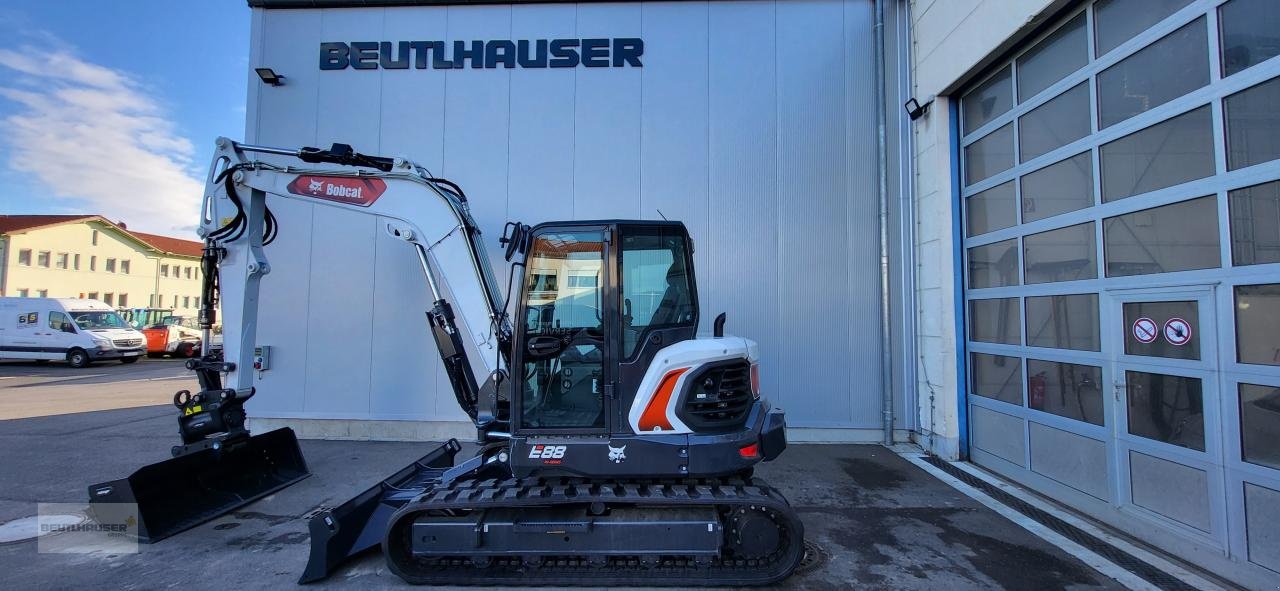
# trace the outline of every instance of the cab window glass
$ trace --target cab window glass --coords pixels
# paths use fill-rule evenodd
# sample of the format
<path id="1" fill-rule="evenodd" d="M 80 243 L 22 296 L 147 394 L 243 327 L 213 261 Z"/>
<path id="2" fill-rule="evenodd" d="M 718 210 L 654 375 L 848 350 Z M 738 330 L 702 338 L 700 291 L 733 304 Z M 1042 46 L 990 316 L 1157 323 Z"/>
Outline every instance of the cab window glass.
<path id="1" fill-rule="evenodd" d="M 49 328 L 56 331 L 71 332 L 75 332 L 73 324 L 65 314 L 57 311 L 49 312 L 48 319 L 48 324 Z"/>
<path id="2" fill-rule="evenodd" d="M 669 227 L 625 229 L 620 254 L 624 357 L 631 357 L 646 329 L 653 328 L 692 325 L 695 321 L 692 281 L 688 270 L 686 240 L 680 229 Z"/>

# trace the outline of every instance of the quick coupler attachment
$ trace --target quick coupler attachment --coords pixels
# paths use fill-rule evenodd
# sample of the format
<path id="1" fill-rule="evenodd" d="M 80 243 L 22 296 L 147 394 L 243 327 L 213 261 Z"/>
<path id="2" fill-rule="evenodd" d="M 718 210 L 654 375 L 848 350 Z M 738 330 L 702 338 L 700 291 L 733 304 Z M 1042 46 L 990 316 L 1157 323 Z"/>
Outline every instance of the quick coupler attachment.
<path id="1" fill-rule="evenodd" d="M 327 577 L 342 563 L 357 554 L 382 544 L 390 518 L 397 510 L 438 483 L 446 470 L 453 466 L 455 456 L 462 449 L 457 439 L 451 439 L 413 463 L 337 507 L 321 507 L 312 512 L 309 522 L 310 542 L 310 556 L 304 572 L 298 582 L 302 584 L 318 581 Z"/>

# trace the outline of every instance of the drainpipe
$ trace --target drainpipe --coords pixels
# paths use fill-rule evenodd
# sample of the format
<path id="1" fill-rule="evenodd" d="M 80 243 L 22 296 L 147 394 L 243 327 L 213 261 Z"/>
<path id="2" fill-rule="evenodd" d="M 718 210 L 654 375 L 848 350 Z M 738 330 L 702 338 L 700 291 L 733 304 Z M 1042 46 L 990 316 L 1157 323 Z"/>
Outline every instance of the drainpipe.
<path id="1" fill-rule="evenodd" d="M 889 284 L 888 277 L 889 251 L 888 224 L 888 177 L 887 114 L 885 80 L 886 76 L 884 0 L 874 0 L 874 62 L 876 99 L 875 104 L 877 132 L 877 164 L 878 180 L 877 193 L 879 208 L 878 222 L 880 238 L 880 272 L 878 276 L 881 297 L 880 316 L 881 369 L 883 438 L 884 445 L 893 445 L 893 425 L 892 350 L 890 336 Z"/>

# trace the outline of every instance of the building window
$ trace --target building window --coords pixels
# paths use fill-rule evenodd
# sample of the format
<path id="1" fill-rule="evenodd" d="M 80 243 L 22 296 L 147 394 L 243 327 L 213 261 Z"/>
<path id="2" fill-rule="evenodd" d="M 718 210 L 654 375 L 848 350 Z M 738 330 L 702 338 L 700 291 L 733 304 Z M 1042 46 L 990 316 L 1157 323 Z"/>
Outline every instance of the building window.
<path id="1" fill-rule="evenodd" d="M 48 297 L 48 290 L 46 289 L 42 289 L 37 292 L 39 298 L 44 298 Z"/>
<path id="2" fill-rule="evenodd" d="M 32 262 L 32 251 L 29 249 L 20 249 L 18 256 L 18 264 L 22 266 L 30 266 Z"/>
<path id="3" fill-rule="evenodd" d="M 124 274 L 130 274 L 130 260 L 122 260 L 120 263 L 120 272 Z"/>
<path id="4" fill-rule="evenodd" d="M 1215 170 L 1213 125 L 1210 107 L 1206 105 L 1115 140 L 1100 147 L 1100 163 L 1102 174 L 1102 196 L 1105 203 L 1214 175 Z"/>
<path id="5" fill-rule="evenodd" d="M 967 95 L 962 100 L 962 123 L 966 134 L 971 133 L 1012 108 L 1013 100 L 1011 69 L 1007 67 L 998 72 Z"/>
<path id="6" fill-rule="evenodd" d="M 160 273 L 161 277 L 169 277 L 169 265 L 163 263 L 160 268 Z"/>
<path id="7" fill-rule="evenodd" d="M 1020 284 L 1017 240 L 1013 239 L 968 249 L 969 288 L 973 289 L 1016 285 Z"/>
<path id="8" fill-rule="evenodd" d="M 1028 403 L 1031 408 L 1056 415 L 1097 425 L 1104 425 L 1101 368 L 1096 366 L 1027 359 L 1027 391 Z"/>
<path id="9" fill-rule="evenodd" d="M 1210 79 L 1206 18 L 1202 16 L 1098 74 L 1099 129 L 1105 128 L 1163 104 L 1208 84 Z"/>
<path id="10" fill-rule="evenodd" d="M 970 301 L 970 341 L 1017 345 L 1021 344 L 1021 333 L 1020 305 L 1018 298 L 998 298 L 994 299 L 975 299 Z"/>
<path id="11" fill-rule="evenodd" d="M 1098 299 L 1097 293 L 1026 297 L 1026 338 L 1028 346 L 1101 352 L 1101 342 Z"/>
<path id="12" fill-rule="evenodd" d="M 96 300 L 100 298 L 98 292 L 89 292 L 87 298 L 92 300 Z"/>
<path id="13" fill-rule="evenodd" d="M 1241 421 L 1242 460 L 1248 462 L 1280 470 L 1280 441 L 1273 435 L 1280 432 L 1280 388 L 1272 386 L 1239 383 L 1239 401 Z"/>
<path id="14" fill-rule="evenodd" d="M 184 275 L 186 279 L 191 279 L 192 277 L 192 267 L 189 266 L 185 268 Z"/>
<path id="15" fill-rule="evenodd" d="M 1275 105 L 1280 103 L 1280 76 L 1224 98 L 1227 139 L 1227 161 L 1229 171 L 1274 160 L 1280 157 L 1280 113 L 1276 112 Z"/>
<path id="16" fill-rule="evenodd" d="M 1024 282 L 1029 284 L 1097 278 L 1097 269 L 1094 221 L 1026 236 L 1023 240 Z"/>
<path id="17" fill-rule="evenodd" d="M 103 298 L 103 302 L 109 305 L 114 305 L 114 294 L 109 292 L 108 293 L 104 293 Z"/>
<path id="18" fill-rule="evenodd" d="M 73 269 L 77 271 L 81 269 L 81 255 L 77 253 L 73 255 Z"/>
<path id="19" fill-rule="evenodd" d="M 1103 224 L 1106 276 L 1112 277 L 1213 268 L 1221 266 L 1216 196 L 1208 196 L 1105 219 Z"/>
<path id="20" fill-rule="evenodd" d="M 68 269 L 69 265 L 69 253 L 57 253 L 55 263 L 56 268 L 61 269 Z"/>
<path id="21" fill-rule="evenodd" d="M 92 255 L 91 254 L 89 261 L 89 271 L 96 271 L 96 267 L 97 257 Z"/>
<path id="22" fill-rule="evenodd" d="M 1191 2 L 1191 0 L 1144 0 L 1140 2 L 1129 0 L 1100 0 L 1094 5 L 1095 29 L 1097 56 L 1102 56 Z"/>
<path id="23" fill-rule="evenodd" d="M 189 308 L 190 306 L 190 297 L 188 296 L 183 296 L 183 308 Z"/>
<path id="24" fill-rule="evenodd" d="M 971 361 L 971 389 L 973 394 L 1021 406 L 1023 405 L 1022 386 L 1022 358 L 978 353 L 970 353 Z"/>
<path id="25" fill-rule="evenodd" d="M 1280 29 L 1280 11 L 1275 10 L 1275 0 L 1232 0 L 1219 7 L 1219 26 L 1221 33 L 1221 59 L 1223 76 L 1230 76 L 1267 60 L 1280 54 L 1280 45 L 1275 43 L 1275 32 Z"/>
<path id="26" fill-rule="evenodd" d="M 197 308 L 201 307 L 200 306 L 200 299 L 198 296 L 193 298 L 193 306 Z"/>
<path id="27" fill-rule="evenodd" d="M 1031 49 L 1017 58 L 1016 63 L 1018 74 L 1018 96 L 1020 101 L 1024 101 L 1031 97 L 1087 64 L 1089 59 L 1085 15 L 1083 12 L 1063 25 Z M 1085 129 L 1089 128 L 1087 114 L 1085 115 Z M 1087 112 L 1087 88 L 1085 92 L 1086 98 L 1085 108 Z"/>
<path id="28" fill-rule="evenodd" d="M 1250 265 L 1280 262 L 1280 180 L 1230 191 L 1228 195 L 1230 218 L 1231 244 L 1233 265 Z"/>
<path id="29" fill-rule="evenodd" d="M 105 261 L 105 266 L 104 270 L 107 272 L 112 273 L 116 272 L 116 259 L 112 258 L 106 258 Z"/>
<path id="30" fill-rule="evenodd" d="M 17 289 L 18 297 L 29 297 L 29 290 L 24 288 L 25 289 Z"/>
<path id="31" fill-rule="evenodd" d="M 1238 363 L 1280 366 L 1280 283 L 1256 285 L 1241 285 L 1235 287 L 1234 293 L 1237 357 Z"/>
<path id="32" fill-rule="evenodd" d="M 1012 123 L 1006 125 L 965 147 L 965 173 L 966 185 L 972 185 L 1012 167 L 1014 163 L 1014 151 L 1013 146 L 1014 136 Z"/>
<path id="33" fill-rule="evenodd" d="M 175 309 L 178 307 L 178 300 L 179 296 L 175 294 L 173 297 L 173 302 L 171 307 Z"/>
<path id="34" fill-rule="evenodd" d="M 37 266 L 46 268 L 50 268 L 51 255 L 50 251 L 39 251 L 37 255 Z"/>
<path id="35" fill-rule="evenodd" d="M 1205 451 L 1203 416 L 1202 384 L 1200 379 L 1188 377 L 1133 371 L 1125 371 L 1125 379 L 1128 401 L 1128 433 L 1135 435 L 1199 451 Z"/>
<path id="36" fill-rule="evenodd" d="M 122 307 L 127 307 L 128 303 L 128 296 L 125 292 L 118 295 L 118 306 L 124 308 Z"/>
<path id="37" fill-rule="evenodd" d="M 968 236 L 974 236 L 1017 225 L 1017 209 L 1014 182 L 1006 182 L 966 198 Z"/>
<path id="38" fill-rule="evenodd" d="M 98 237 L 99 233 L 98 230 L 93 230 L 91 234 L 91 244 L 95 246 L 98 245 Z"/>

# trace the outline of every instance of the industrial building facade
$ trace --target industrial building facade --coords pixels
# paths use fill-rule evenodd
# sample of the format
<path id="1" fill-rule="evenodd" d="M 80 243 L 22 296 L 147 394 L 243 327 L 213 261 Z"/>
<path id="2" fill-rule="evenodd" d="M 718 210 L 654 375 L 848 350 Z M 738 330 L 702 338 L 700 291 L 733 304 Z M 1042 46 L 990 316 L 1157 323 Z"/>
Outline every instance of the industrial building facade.
<path id="1" fill-rule="evenodd" d="M 728 331 L 760 341 L 764 391 L 787 412 L 792 441 L 880 441 L 886 431 L 949 458 L 965 458 L 1249 587 L 1280 578 L 1280 540 L 1268 525 L 1280 517 L 1280 110 L 1280 5 L 1266 0 L 913 0 L 850 0 L 634 2 L 511 2 L 253 0 L 251 63 L 285 77 L 278 87 L 251 78 L 246 142 L 282 146 L 351 144 L 363 152 L 406 156 L 463 186 L 492 253 L 504 222 L 602 218 L 681 219 L 692 235 L 704 332 L 716 313 L 728 313 Z M 467 432 L 419 314 L 429 306 L 414 256 L 377 230 L 378 220 L 297 202 L 270 202 L 284 224 L 266 256 L 281 261 L 263 281 L 259 344 L 272 345 L 277 366 L 298 369 L 262 372 L 251 411 L 259 427 L 286 423 L 313 437 L 424 438 Z M 342 375 L 322 370 L 342 358 Z"/>

